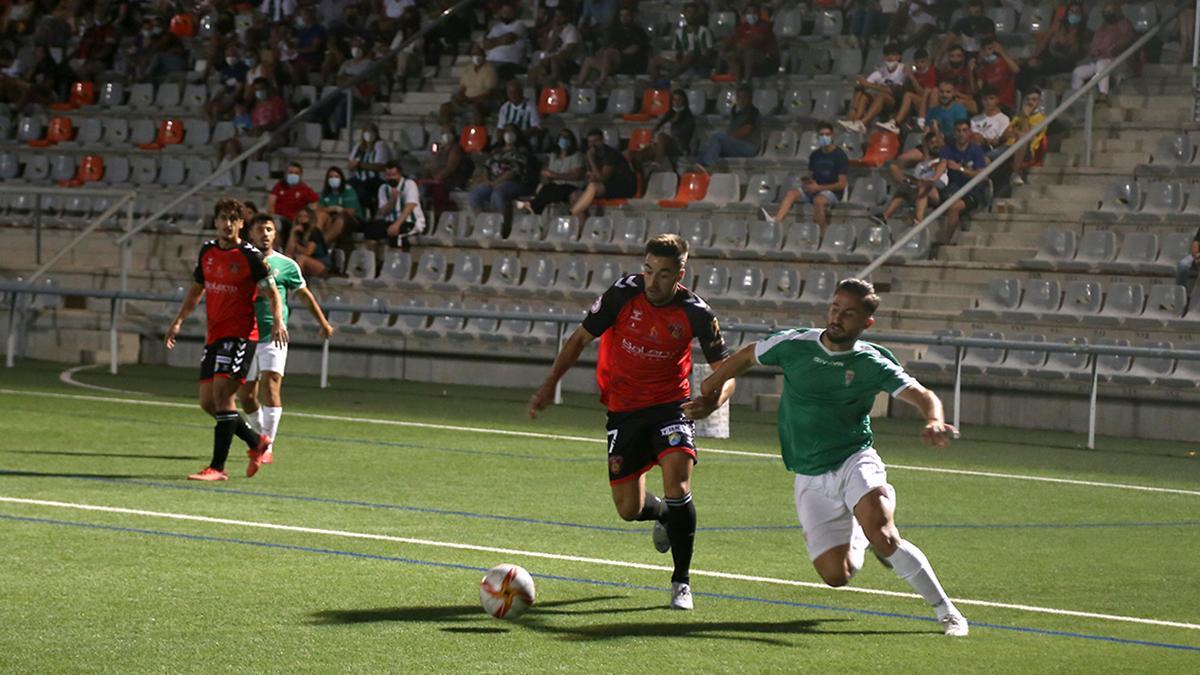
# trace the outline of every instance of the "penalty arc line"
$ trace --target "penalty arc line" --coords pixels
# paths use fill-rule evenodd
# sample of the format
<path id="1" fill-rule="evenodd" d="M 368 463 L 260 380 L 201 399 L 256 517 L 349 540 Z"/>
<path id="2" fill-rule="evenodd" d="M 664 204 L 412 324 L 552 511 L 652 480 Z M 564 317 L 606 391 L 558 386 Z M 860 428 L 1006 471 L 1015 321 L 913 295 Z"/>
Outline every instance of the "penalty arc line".
<path id="1" fill-rule="evenodd" d="M 68 502 L 0 496 L 0 502 L 15 504 L 139 516 L 337 537 L 370 540 L 439 548 L 483 552 L 641 570 L 669 572 L 674 570 L 668 566 L 580 556 L 405 537 L 214 517 Z M 1196 630 L 1200 630 L 1200 624 L 1171 621 L 980 600 L 954 598 L 957 605 L 984 607 L 1072 617 Z M 692 575 L 731 580 L 797 587 L 836 592 L 848 592 L 889 597 L 921 599 L 918 594 L 847 586 L 834 588 L 819 583 L 736 573 L 693 569 Z"/>
<path id="2" fill-rule="evenodd" d="M 607 440 L 589 437 L 418 422 L 300 412 L 289 411 L 288 416 L 298 418 L 390 426 L 552 440 L 604 444 Z M 887 464 L 888 469 L 978 477 L 1117 489 L 1155 493 L 1200 496 L 1200 490 L 1192 490 L 1031 475 L 898 464 Z M 0 394 L 28 396 L 187 409 L 194 409 L 195 405 L 176 402 L 22 390 L 0 388 Z M 703 452 L 708 453 L 779 460 L 778 454 L 723 449 L 704 447 Z"/>

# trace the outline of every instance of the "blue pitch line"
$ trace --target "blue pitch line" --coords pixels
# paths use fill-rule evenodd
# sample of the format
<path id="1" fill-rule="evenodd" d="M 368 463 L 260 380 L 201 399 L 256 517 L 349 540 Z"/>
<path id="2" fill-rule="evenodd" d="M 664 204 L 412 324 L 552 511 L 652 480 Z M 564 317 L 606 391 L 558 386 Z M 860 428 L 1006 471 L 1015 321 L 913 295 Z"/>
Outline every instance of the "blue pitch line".
<path id="1" fill-rule="evenodd" d="M 263 548 L 393 562 L 430 567 L 480 572 L 486 572 L 487 568 L 461 564 L 422 560 L 411 558 L 315 547 L 222 537 L 71 521 L 0 514 L 2 520 L 174 538 L 201 542 L 234 544 Z M 722 593 L 694 592 L 698 596 L 726 600 L 827 611 L 937 623 L 935 618 L 898 613 Z M 1020 633 L 1080 639 L 1174 650 L 1200 652 L 1200 647 L 1189 645 L 1157 642 L 1045 629 L 971 621 L 972 626 Z M 597 586 L 643 591 L 661 592 L 667 589 L 654 586 L 548 574 L 532 574 L 536 578 Z"/>
<path id="2" fill-rule="evenodd" d="M 85 475 L 81 474 L 64 478 L 166 489 L 212 492 L 271 499 L 288 500 L 427 514 L 579 529 L 620 534 L 644 534 L 648 528 L 597 525 L 426 507 L 382 503 L 303 495 L 293 495 L 232 488 Z M 903 524 L 904 529 L 1083 529 L 1106 528 L 1191 527 L 1200 526 L 1200 521 L 1153 522 L 994 524 Z M 801 529 L 799 525 L 756 525 L 752 526 L 720 526 L 698 527 L 697 532 L 794 531 Z M 22 471 L 0 469 L 0 475 L 23 475 Z"/>

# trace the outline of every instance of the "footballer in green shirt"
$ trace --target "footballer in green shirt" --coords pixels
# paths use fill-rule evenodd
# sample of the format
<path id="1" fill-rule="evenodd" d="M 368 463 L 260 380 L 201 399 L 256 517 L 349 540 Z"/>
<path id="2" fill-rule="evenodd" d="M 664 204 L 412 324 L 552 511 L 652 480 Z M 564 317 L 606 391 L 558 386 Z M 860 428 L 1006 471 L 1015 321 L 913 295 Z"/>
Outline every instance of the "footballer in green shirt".
<path id="1" fill-rule="evenodd" d="M 873 323 L 879 298 L 870 282 L 849 278 L 838 285 L 828 311 L 826 329 L 786 329 L 740 349 L 704 381 L 701 390 L 706 397 L 756 365 L 777 366 L 783 370 L 784 384 L 778 414 L 781 453 L 786 467 L 795 474 L 795 501 L 809 556 L 822 579 L 832 587 L 845 586 L 863 564 L 868 545 L 881 562 L 914 588 L 935 610 L 945 635 L 958 637 L 968 635 L 968 623 L 944 591 L 926 556 L 912 543 L 902 538 L 894 523 L 895 491 L 887 481 L 886 467 L 874 448 L 869 415 L 878 392 L 883 391 L 920 409 L 927 421 L 921 434 L 934 447 L 944 447 L 958 432 L 945 422 L 941 400 L 904 371 L 888 349 L 859 339 Z"/>
<path id="2" fill-rule="evenodd" d="M 261 464 L 273 463 L 273 445 L 282 413 L 281 387 L 287 359 L 287 347 L 272 344 L 268 341 L 260 341 L 245 382 L 238 390 L 238 397 L 253 426 L 270 440 L 271 444 L 262 456 Z M 320 327 L 320 336 L 324 339 L 331 337 L 335 329 L 328 321 L 308 287 L 297 263 L 289 257 L 275 251 L 277 233 L 274 221 L 269 215 L 260 213 L 250 220 L 249 237 L 252 244 L 262 252 L 264 261 L 274 280 L 282 301 L 281 320 L 286 325 L 289 316 L 288 299 L 293 293 L 302 298 Z M 260 297 L 254 302 L 259 330 L 270 337 L 274 321 L 264 298 Z"/>

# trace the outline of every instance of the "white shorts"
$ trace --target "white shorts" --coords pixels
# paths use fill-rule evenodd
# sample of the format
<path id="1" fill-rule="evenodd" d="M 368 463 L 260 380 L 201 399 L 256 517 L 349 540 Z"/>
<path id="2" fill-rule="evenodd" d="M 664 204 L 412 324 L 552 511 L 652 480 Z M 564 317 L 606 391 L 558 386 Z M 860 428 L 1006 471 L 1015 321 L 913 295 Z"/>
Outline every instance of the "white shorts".
<path id="1" fill-rule="evenodd" d="M 885 464 L 872 447 L 850 456 L 838 469 L 819 475 L 813 476 L 797 474 L 795 480 L 795 499 L 798 518 L 805 535 L 806 547 L 811 561 L 833 547 L 850 543 L 853 527 L 853 507 L 869 492 L 880 487 L 886 488 L 894 501 L 894 489 L 888 484 Z"/>
<path id="2" fill-rule="evenodd" d="M 278 373 L 282 376 L 285 372 L 288 350 L 287 346 L 279 347 L 270 341 L 259 342 L 246 379 L 248 381 L 258 381 L 260 371 L 269 371 Z"/>

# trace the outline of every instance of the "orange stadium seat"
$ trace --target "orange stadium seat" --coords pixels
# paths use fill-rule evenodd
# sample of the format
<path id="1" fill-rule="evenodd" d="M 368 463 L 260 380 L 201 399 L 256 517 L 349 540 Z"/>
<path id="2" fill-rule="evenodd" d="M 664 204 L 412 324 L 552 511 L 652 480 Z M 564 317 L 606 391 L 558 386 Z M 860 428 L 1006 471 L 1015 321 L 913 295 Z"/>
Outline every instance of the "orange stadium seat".
<path id="1" fill-rule="evenodd" d="M 169 145 L 176 145 L 182 143 L 186 133 L 182 121 L 177 119 L 169 119 L 162 122 L 156 140 L 150 143 L 139 144 L 139 148 L 145 150 L 160 150 Z"/>
<path id="2" fill-rule="evenodd" d="M 86 106 L 92 105 L 95 101 L 95 90 L 93 82 L 77 81 L 72 86 L 68 101 L 61 103 L 56 103 L 51 105 L 51 109 L 55 111 L 67 111 Z"/>
<path id="3" fill-rule="evenodd" d="M 103 179 L 104 173 L 104 161 L 102 157 L 97 155 L 89 155 L 82 158 L 74 178 L 58 182 L 59 187 L 77 187 L 87 183 L 97 182 Z"/>
<path id="4" fill-rule="evenodd" d="M 673 199 L 659 201 L 660 208 L 685 208 L 692 202 L 701 200 L 706 195 L 710 179 L 710 174 L 701 172 L 687 172 L 681 177 L 676 195 Z"/>
<path id="5" fill-rule="evenodd" d="M 29 141 L 28 145 L 31 147 L 50 147 L 58 143 L 71 140 L 74 134 L 74 128 L 72 119 L 68 117 L 58 116 L 51 119 L 45 138 Z"/>
<path id="6" fill-rule="evenodd" d="M 562 113 L 566 110 L 570 100 L 566 89 L 561 87 L 551 88 L 542 88 L 538 103 L 538 110 L 539 114 L 544 116 Z"/>
<path id="7" fill-rule="evenodd" d="M 628 146 L 628 151 L 632 152 L 636 152 L 653 143 L 653 133 L 651 129 L 647 128 L 638 128 L 633 131 L 629 139 Z"/>
<path id="8" fill-rule="evenodd" d="M 637 113 L 624 114 L 623 119 L 627 121 L 646 121 L 664 114 L 671 109 L 671 93 L 669 89 L 646 89 L 643 95 L 641 110 Z"/>
<path id="9" fill-rule="evenodd" d="M 868 141 L 867 148 L 862 158 L 850 161 L 851 165 L 867 167 L 881 167 L 887 162 L 893 159 L 900 153 L 901 141 L 897 134 L 886 131 L 877 131 L 872 133 Z"/>
<path id="10" fill-rule="evenodd" d="M 468 126 L 463 129 L 460 138 L 460 145 L 466 152 L 471 153 L 481 152 L 487 147 L 488 139 L 486 126 Z"/>
<path id="11" fill-rule="evenodd" d="M 193 37 L 196 33 L 196 27 L 194 18 L 190 15 L 186 14 L 177 14 L 171 20 L 169 28 L 170 32 L 177 36 L 182 38 Z"/>

